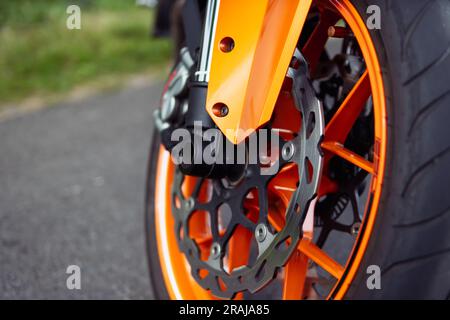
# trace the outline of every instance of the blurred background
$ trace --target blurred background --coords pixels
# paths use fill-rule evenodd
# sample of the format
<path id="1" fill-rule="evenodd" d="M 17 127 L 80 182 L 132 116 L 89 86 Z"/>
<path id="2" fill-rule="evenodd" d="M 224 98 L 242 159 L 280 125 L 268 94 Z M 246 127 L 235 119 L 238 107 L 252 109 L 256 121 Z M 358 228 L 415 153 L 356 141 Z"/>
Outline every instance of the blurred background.
<path id="1" fill-rule="evenodd" d="M 151 33 L 150 28 L 154 26 L 156 1 L 128 0 L 43 0 L 36 1 L 17 0 L 13 1 L 0 1 L 0 41 L 1 45 L 0 56 L 0 103 L 4 105 L 8 102 L 15 102 L 33 95 L 53 95 L 67 92 L 80 84 L 104 87 L 116 84 L 125 75 L 157 69 L 167 62 L 171 52 L 170 42 L 166 39 L 150 38 Z M 68 16 L 66 8 L 74 3 L 81 8 L 81 30 L 69 30 L 65 27 Z"/>
<path id="2" fill-rule="evenodd" d="M 161 0 L 159 5 L 165 5 L 166 15 L 157 17 L 158 2 L 154 0 L 17 0 L 0 2 L 0 281 L 0 299 L 95 298 L 121 299 L 134 298 L 151 299 L 146 261 L 143 218 L 146 165 L 150 140 L 153 129 L 152 110 L 157 107 L 164 77 L 169 67 L 173 47 L 168 36 L 168 12 L 173 1 Z M 81 270 L 81 290 L 69 290 L 66 285 L 68 265 L 78 265 Z M 67 29 L 66 22 L 68 17 L 67 6 L 76 4 L 81 8 L 81 29 Z"/>

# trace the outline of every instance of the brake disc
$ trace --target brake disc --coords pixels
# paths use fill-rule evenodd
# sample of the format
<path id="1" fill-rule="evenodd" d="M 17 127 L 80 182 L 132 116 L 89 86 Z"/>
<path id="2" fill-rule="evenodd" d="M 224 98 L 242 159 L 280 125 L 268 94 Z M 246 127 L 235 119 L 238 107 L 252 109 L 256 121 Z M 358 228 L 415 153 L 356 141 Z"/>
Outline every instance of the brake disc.
<path id="1" fill-rule="evenodd" d="M 231 298 L 237 293 L 245 290 L 254 293 L 274 279 L 279 269 L 285 265 L 296 248 L 302 236 L 302 228 L 310 203 L 316 196 L 322 169 L 323 159 L 320 146 L 324 133 L 324 118 L 321 103 L 317 98 L 308 76 L 308 66 L 300 51 L 296 50 L 291 66 L 286 76 L 292 79 L 292 96 L 301 115 L 301 127 L 294 139 L 287 141 L 278 136 L 280 141 L 278 150 L 272 150 L 276 155 L 280 169 L 288 163 L 296 163 L 298 168 L 299 183 L 291 198 L 285 213 L 285 226 L 277 232 L 268 222 L 268 201 L 267 186 L 275 175 L 262 175 L 263 164 L 248 164 L 241 180 L 234 184 L 228 184 L 221 180 L 212 180 L 212 193 L 208 201 L 204 202 L 199 199 L 200 190 L 205 179 L 199 178 L 193 192 L 189 198 L 184 197 L 182 187 L 185 176 L 177 169 L 172 189 L 172 209 L 179 248 L 185 255 L 190 265 L 193 278 L 205 289 L 210 290 L 216 297 Z M 224 260 L 230 238 L 238 225 L 251 231 L 257 244 L 254 262 L 232 270 L 225 270 Z M 206 212 L 209 216 L 209 224 L 212 241 L 209 257 L 202 260 L 200 248 L 194 239 L 190 237 L 189 219 L 198 211 Z M 244 202 L 251 189 L 258 189 L 259 212 L 257 222 L 251 221 L 244 213 Z M 224 231 L 219 233 L 219 211 L 225 208 L 231 216 Z"/>

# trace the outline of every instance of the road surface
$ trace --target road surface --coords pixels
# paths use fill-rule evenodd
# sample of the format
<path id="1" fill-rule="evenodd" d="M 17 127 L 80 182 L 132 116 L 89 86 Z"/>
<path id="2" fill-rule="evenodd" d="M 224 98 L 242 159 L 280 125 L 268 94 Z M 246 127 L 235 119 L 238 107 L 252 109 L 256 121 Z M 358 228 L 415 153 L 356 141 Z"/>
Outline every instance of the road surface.
<path id="1" fill-rule="evenodd" d="M 13 119 L 0 122 L 0 298 L 12 299 L 152 299 L 146 261 L 143 216 L 146 164 L 148 148 L 152 131 L 152 110 L 157 104 L 162 85 L 149 86 L 144 88 L 130 88 L 77 102 L 63 104 Z M 68 290 L 66 284 L 68 265 L 79 265 L 81 272 L 81 290 Z"/>

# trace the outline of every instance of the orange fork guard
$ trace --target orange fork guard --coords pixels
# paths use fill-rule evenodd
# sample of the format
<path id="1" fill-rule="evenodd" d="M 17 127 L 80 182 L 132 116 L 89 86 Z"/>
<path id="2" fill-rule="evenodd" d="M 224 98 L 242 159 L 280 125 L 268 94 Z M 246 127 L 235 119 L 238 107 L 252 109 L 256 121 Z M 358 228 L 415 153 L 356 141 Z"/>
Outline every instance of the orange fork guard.
<path id="1" fill-rule="evenodd" d="M 248 0 L 242 1 L 222 0 L 220 3 L 214 41 L 206 105 L 207 111 L 219 128 L 230 141 L 236 144 L 242 141 L 259 127 L 270 120 L 280 90 L 309 10 L 312 0 L 291 0 L 287 1 L 269 0 Z M 231 37 L 234 41 L 234 49 L 228 52 L 221 51 L 220 40 Z M 225 104 L 228 108 L 228 114 L 224 116 L 217 115 L 214 111 L 215 104 Z"/>

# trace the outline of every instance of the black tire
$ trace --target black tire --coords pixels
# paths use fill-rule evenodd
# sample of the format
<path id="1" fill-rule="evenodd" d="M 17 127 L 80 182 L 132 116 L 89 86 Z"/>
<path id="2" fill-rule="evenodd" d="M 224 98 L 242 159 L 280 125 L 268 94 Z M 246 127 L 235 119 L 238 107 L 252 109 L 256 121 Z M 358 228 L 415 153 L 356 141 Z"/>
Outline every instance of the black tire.
<path id="1" fill-rule="evenodd" d="M 378 213 L 371 239 L 358 272 L 346 295 L 346 299 L 450 299 L 450 199 L 447 195 L 450 189 L 450 96 L 450 0 L 401 0 L 393 1 L 383 0 L 357 1 L 353 3 L 364 18 L 368 5 L 378 5 L 381 10 L 382 25 L 380 30 L 372 30 L 371 34 L 382 69 L 385 87 L 388 121 L 388 142 L 387 159 L 383 190 Z M 150 153 L 147 192 L 146 219 L 149 261 L 154 297 L 160 299 L 168 299 L 168 294 L 164 284 L 160 265 L 158 260 L 153 213 L 153 196 L 159 138 L 155 133 Z M 381 269 L 381 290 L 369 290 L 366 283 L 368 278 L 367 269 L 369 265 L 378 265 Z"/>
<path id="2" fill-rule="evenodd" d="M 450 290 L 450 192 L 450 99 L 450 0 L 435 1 L 413 0 L 391 1 L 365 1 L 355 1 L 355 5 L 363 18 L 367 7 L 374 4 L 380 6 L 382 22 L 381 30 L 373 30 L 371 33 L 382 69 L 386 92 L 388 128 L 387 168 L 379 211 L 371 240 L 356 278 L 346 296 L 351 299 L 449 299 Z M 369 265 L 378 265 L 381 269 L 381 290 L 368 290 L 366 283 L 368 276 L 366 270 Z"/>
<path id="3" fill-rule="evenodd" d="M 155 206 L 154 198 L 157 163 L 160 141 L 159 134 L 155 131 L 153 135 L 149 153 L 148 168 L 146 187 L 145 222 L 146 232 L 146 245 L 151 284 L 154 299 L 163 300 L 167 300 L 170 298 L 165 285 L 158 254 L 154 213 L 154 204 Z"/>

